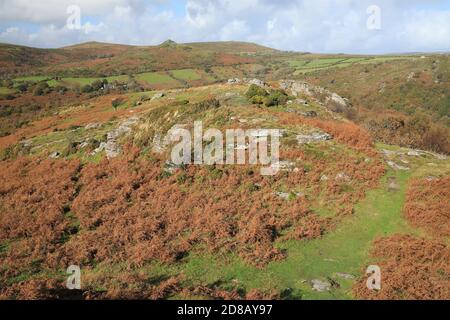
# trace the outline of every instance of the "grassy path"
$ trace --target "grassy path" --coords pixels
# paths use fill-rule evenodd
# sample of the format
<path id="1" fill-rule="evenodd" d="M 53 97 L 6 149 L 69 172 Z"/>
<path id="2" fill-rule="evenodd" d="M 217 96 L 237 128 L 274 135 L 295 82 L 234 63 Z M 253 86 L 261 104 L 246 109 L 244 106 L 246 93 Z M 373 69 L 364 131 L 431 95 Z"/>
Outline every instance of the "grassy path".
<path id="1" fill-rule="evenodd" d="M 187 262 L 182 271 L 188 279 L 194 279 L 203 283 L 226 282 L 232 281 L 247 289 L 256 288 L 272 288 L 283 289 L 290 288 L 286 294 L 288 298 L 315 299 L 352 299 L 351 288 L 353 281 L 336 277 L 336 273 L 345 273 L 360 276 L 366 265 L 370 264 L 368 260 L 368 253 L 373 240 L 378 236 L 382 236 L 398 232 L 414 233 L 402 217 L 402 209 L 407 183 L 411 173 L 403 171 L 390 171 L 382 180 L 379 188 L 369 191 L 365 199 L 356 206 L 354 215 L 345 219 L 336 230 L 319 239 L 307 241 L 291 241 L 285 242 L 279 245 L 288 250 L 288 258 L 280 262 L 274 262 L 268 265 L 263 271 L 244 264 L 239 258 L 233 257 L 227 262 L 221 262 L 210 256 L 192 255 Z M 340 287 L 327 292 L 317 292 L 312 290 L 309 282 L 313 279 L 327 280 L 327 276 L 339 281 Z M 387 191 L 387 177 L 395 177 L 400 189 L 396 191 Z"/>

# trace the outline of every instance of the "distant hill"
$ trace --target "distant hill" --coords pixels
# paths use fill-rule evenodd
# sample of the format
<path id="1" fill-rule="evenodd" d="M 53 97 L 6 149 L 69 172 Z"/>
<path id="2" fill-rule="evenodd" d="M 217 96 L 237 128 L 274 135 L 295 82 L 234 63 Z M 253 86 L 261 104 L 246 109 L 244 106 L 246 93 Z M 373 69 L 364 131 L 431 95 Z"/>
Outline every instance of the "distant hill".
<path id="1" fill-rule="evenodd" d="M 14 76 L 27 74 L 82 75 L 98 76 L 175 69 L 233 65 L 256 62 L 253 55 L 265 53 L 275 53 L 277 50 L 251 43 L 241 42 L 213 42 L 178 44 L 172 40 L 168 40 L 159 45 L 153 46 L 137 46 L 96 42 L 88 42 L 55 49 L 43 49 L 7 44 L 0 44 L 0 72 L 7 76 Z"/>

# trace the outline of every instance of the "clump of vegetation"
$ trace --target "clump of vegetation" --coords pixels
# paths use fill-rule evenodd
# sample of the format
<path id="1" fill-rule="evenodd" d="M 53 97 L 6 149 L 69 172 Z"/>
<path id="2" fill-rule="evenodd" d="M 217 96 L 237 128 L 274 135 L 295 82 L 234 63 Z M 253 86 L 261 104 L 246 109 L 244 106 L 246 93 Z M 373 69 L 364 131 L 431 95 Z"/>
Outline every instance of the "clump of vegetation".
<path id="1" fill-rule="evenodd" d="M 285 105 L 289 99 L 288 95 L 282 90 L 270 90 L 270 92 L 259 86 L 252 84 L 247 91 L 245 95 L 250 102 L 254 104 L 262 104 L 268 107 L 276 106 L 281 105 Z"/>
<path id="2" fill-rule="evenodd" d="M 44 82 L 39 82 L 35 87 L 33 93 L 35 96 L 39 96 L 47 94 L 50 92 L 51 92 L 51 88 L 49 86 L 47 82 L 43 81 Z"/>
<path id="3" fill-rule="evenodd" d="M 112 107 L 115 109 L 116 109 L 121 105 L 124 103 L 123 99 L 119 98 L 116 98 L 112 100 L 111 103 Z"/>
<path id="4" fill-rule="evenodd" d="M 267 107 L 277 106 L 281 105 L 285 105 L 289 99 L 288 95 L 282 90 L 272 90 L 269 95 L 264 98 L 264 105 Z"/>

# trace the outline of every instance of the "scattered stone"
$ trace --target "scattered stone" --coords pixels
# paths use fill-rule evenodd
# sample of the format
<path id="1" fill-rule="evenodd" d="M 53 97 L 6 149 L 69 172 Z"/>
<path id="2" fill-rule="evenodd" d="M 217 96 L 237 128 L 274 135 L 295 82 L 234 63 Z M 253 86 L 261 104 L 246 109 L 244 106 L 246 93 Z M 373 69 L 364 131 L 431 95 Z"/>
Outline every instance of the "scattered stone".
<path id="1" fill-rule="evenodd" d="M 329 291 L 331 288 L 331 283 L 317 279 L 312 279 L 314 280 L 311 280 L 312 289 L 319 292 Z"/>
<path id="2" fill-rule="evenodd" d="M 396 178 L 394 177 L 389 177 L 388 180 L 388 191 L 395 191 L 399 190 L 400 186 L 399 185 Z"/>
<path id="3" fill-rule="evenodd" d="M 153 100 L 159 99 L 165 96 L 165 93 L 161 92 L 159 93 L 157 93 L 150 99 Z"/>
<path id="4" fill-rule="evenodd" d="M 399 154 L 395 151 L 388 150 L 386 149 L 382 149 L 381 152 L 383 154 L 386 156 L 393 156 Z"/>
<path id="5" fill-rule="evenodd" d="M 61 154 L 59 153 L 61 152 L 56 151 L 52 153 L 49 155 L 49 158 L 54 159 L 59 158 Z"/>
<path id="6" fill-rule="evenodd" d="M 326 175 L 322 175 L 320 179 L 320 181 L 328 181 L 329 180 L 327 176 Z"/>
<path id="7" fill-rule="evenodd" d="M 291 194 L 284 192 L 275 192 L 275 195 L 283 199 L 287 200 L 289 199 L 289 195 Z"/>
<path id="8" fill-rule="evenodd" d="M 292 196 L 299 197 L 304 195 L 304 194 L 297 192 L 285 193 L 287 192 L 275 192 L 274 194 L 279 197 L 285 200 L 290 200 L 288 199 Z"/>
<path id="9" fill-rule="evenodd" d="M 355 279 L 355 276 L 354 276 L 350 274 L 338 272 L 337 274 L 336 272 L 336 276 L 340 277 L 341 278 L 351 280 L 351 279 Z"/>
<path id="10" fill-rule="evenodd" d="M 252 79 L 246 82 L 251 85 L 252 84 L 253 84 L 260 87 L 265 87 L 266 85 L 267 84 L 263 81 L 259 79 L 258 79 L 254 78 L 256 79 Z"/>
<path id="11" fill-rule="evenodd" d="M 231 78 L 233 79 L 228 79 L 227 83 L 230 85 L 239 84 L 242 82 L 240 79 L 236 78 Z"/>
<path id="12" fill-rule="evenodd" d="M 387 163 L 392 169 L 397 170 L 402 170 L 407 171 L 405 170 L 410 170 L 410 168 L 399 165 L 396 163 L 392 161 L 387 161 Z"/>
<path id="13" fill-rule="evenodd" d="M 287 161 L 279 161 L 277 162 L 272 164 L 271 167 L 272 168 L 275 170 L 288 171 L 290 172 L 295 170 L 294 167 L 295 164 L 293 162 Z"/>
<path id="14" fill-rule="evenodd" d="M 320 141 L 324 141 L 331 140 L 332 138 L 332 136 L 327 133 L 326 133 L 315 132 L 310 135 L 300 134 L 296 137 L 299 144 L 308 144 L 314 142 Z"/>
<path id="15" fill-rule="evenodd" d="M 26 139 L 28 140 L 23 140 L 19 141 L 20 145 L 21 143 L 23 147 L 31 147 L 32 145 L 32 140 L 30 139 Z"/>
<path id="16" fill-rule="evenodd" d="M 410 82 L 412 80 L 416 77 L 416 73 L 414 72 L 412 72 L 408 74 L 407 78 L 407 82 Z"/>
<path id="17" fill-rule="evenodd" d="M 338 173 L 335 177 L 335 180 L 338 181 L 350 182 L 351 181 L 351 177 L 349 176 L 344 172 L 342 172 Z"/>
<path id="18" fill-rule="evenodd" d="M 313 111 L 307 111 L 305 112 L 304 112 L 299 113 L 303 116 L 308 117 L 312 117 L 310 118 L 316 117 L 318 116 L 317 112 Z"/>
<path id="19" fill-rule="evenodd" d="M 288 80 L 281 80 L 279 83 L 281 89 L 286 90 L 290 90 L 293 95 L 297 97 L 303 95 L 311 98 L 318 102 L 321 105 L 327 104 L 331 102 L 338 105 L 344 109 L 350 106 L 348 101 L 337 94 L 326 89 L 318 86 L 311 85 L 305 82 L 300 81 Z"/>
<path id="20" fill-rule="evenodd" d="M 131 126 L 137 123 L 139 119 L 138 117 L 130 117 L 125 121 L 117 128 L 107 133 L 107 141 L 101 143 L 99 147 L 94 150 L 91 154 L 93 155 L 104 150 L 108 159 L 113 158 L 118 156 L 120 152 L 120 147 L 117 140 L 121 137 L 131 132 Z"/>
<path id="21" fill-rule="evenodd" d="M 326 103 L 329 103 L 327 102 L 331 101 L 343 107 L 347 107 L 348 106 L 346 100 L 337 94 L 336 93 L 332 93 L 331 96 L 326 99 Z"/>
<path id="22" fill-rule="evenodd" d="M 101 124 L 99 123 L 90 123 L 86 125 L 85 128 L 86 130 L 97 129 L 101 127 Z"/>
<path id="23" fill-rule="evenodd" d="M 420 156 L 423 154 L 418 150 L 411 150 L 407 152 L 407 155 L 410 156 Z"/>

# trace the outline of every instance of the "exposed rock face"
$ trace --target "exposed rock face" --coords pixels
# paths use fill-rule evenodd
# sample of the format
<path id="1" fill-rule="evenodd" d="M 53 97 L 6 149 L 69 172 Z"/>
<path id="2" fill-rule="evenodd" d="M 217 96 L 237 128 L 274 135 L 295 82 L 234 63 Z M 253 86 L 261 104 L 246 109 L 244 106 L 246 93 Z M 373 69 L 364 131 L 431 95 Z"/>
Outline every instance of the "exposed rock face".
<path id="1" fill-rule="evenodd" d="M 261 80 L 255 78 L 255 79 L 248 80 L 247 83 L 251 85 L 252 84 L 256 85 L 260 87 L 262 87 L 266 86 L 265 82 L 264 82 Z"/>
<path id="2" fill-rule="evenodd" d="M 230 85 L 237 84 L 239 84 L 243 82 L 238 78 L 232 78 L 230 79 L 229 79 L 227 83 Z"/>
<path id="3" fill-rule="evenodd" d="M 296 193 L 290 192 L 292 193 L 282 192 L 275 192 L 274 194 L 279 197 L 285 200 L 289 200 L 290 197 L 299 197 L 304 195 L 302 193 L 294 192 Z"/>
<path id="4" fill-rule="evenodd" d="M 347 183 L 351 181 L 351 177 L 349 176 L 344 172 L 341 172 L 337 174 L 335 178 L 336 181 L 340 181 L 347 182 Z"/>
<path id="5" fill-rule="evenodd" d="M 156 93 L 151 99 L 152 100 L 160 99 L 161 98 L 165 96 L 166 95 L 162 92 L 158 92 L 160 93 Z"/>
<path id="6" fill-rule="evenodd" d="M 312 289 L 319 292 L 329 291 L 331 288 L 331 283 L 317 279 L 313 279 L 315 280 L 311 280 Z"/>
<path id="7" fill-rule="evenodd" d="M 101 127 L 101 124 L 99 123 L 90 123 L 86 125 L 85 128 L 86 130 L 97 129 Z"/>
<path id="8" fill-rule="evenodd" d="M 315 132 L 309 135 L 301 134 L 300 134 L 296 136 L 296 138 L 299 144 L 307 144 L 316 142 L 320 141 L 324 141 L 331 140 L 332 138 L 332 136 L 327 133 L 317 132 Z"/>
<path id="9" fill-rule="evenodd" d="M 387 161 L 387 163 L 392 169 L 397 170 L 410 170 L 410 168 L 399 165 L 396 163 L 392 161 Z"/>
<path id="10" fill-rule="evenodd" d="M 314 99 L 320 103 L 327 104 L 331 102 L 343 108 L 349 108 L 350 106 L 347 100 L 343 98 L 336 93 L 334 93 L 324 88 L 317 86 L 312 85 L 305 82 L 300 81 L 288 80 L 282 80 L 279 82 L 281 89 L 292 92 L 291 93 L 295 96 L 303 95 Z"/>
<path id="11" fill-rule="evenodd" d="M 54 159 L 59 158 L 61 154 L 57 151 L 54 152 L 49 155 L 49 158 Z"/>
<path id="12" fill-rule="evenodd" d="M 92 154 L 95 154 L 104 150 L 108 159 L 113 158 L 118 156 L 120 152 L 120 147 L 118 143 L 118 139 L 123 136 L 131 132 L 131 126 L 138 122 L 139 118 L 137 117 L 131 117 L 121 124 L 118 128 L 111 131 L 107 133 L 107 141 L 101 143 L 99 147 L 94 150 Z"/>
<path id="13" fill-rule="evenodd" d="M 351 279 L 355 279 L 355 276 L 354 276 L 350 274 L 338 272 L 339 273 L 336 273 L 337 276 L 341 278 L 351 280 Z"/>
<path id="14" fill-rule="evenodd" d="M 265 82 L 259 79 L 253 78 L 255 79 L 248 79 L 246 78 L 242 79 L 236 78 L 232 78 L 227 81 L 227 84 L 232 85 L 245 83 L 246 84 L 252 84 L 256 85 L 260 87 L 266 87 L 267 85 Z"/>

